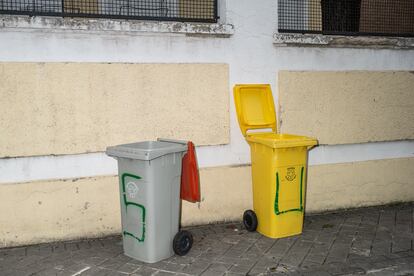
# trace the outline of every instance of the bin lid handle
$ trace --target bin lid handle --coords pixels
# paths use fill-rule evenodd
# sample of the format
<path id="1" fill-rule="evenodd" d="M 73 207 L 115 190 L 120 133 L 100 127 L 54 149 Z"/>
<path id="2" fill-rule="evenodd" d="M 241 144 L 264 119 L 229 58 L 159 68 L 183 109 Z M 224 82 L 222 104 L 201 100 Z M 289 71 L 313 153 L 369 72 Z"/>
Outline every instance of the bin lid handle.
<path id="1" fill-rule="evenodd" d="M 179 140 L 164 138 L 157 138 L 157 141 L 162 142 L 178 143 L 180 144 L 187 145 L 188 141 Z"/>

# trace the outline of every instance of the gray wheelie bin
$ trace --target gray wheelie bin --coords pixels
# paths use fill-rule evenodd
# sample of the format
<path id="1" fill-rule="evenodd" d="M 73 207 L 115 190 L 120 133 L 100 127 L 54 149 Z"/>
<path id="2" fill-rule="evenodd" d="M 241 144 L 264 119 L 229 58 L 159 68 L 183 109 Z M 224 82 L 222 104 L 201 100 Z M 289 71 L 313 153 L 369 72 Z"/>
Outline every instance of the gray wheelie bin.
<path id="1" fill-rule="evenodd" d="M 147 141 L 136 143 L 126 144 L 107 148 L 106 153 L 110 156 L 116 158 L 118 163 L 123 243 L 124 253 L 128 256 L 145 262 L 153 263 L 174 255 L 173 245 L 174 239 L 179 230 L 180 210 L 180 185 L 182 158 L 187 150 L 186 142 Z M 183 238 L 180 243 L 191 248 L 192 242 L 192 237 Z"/>

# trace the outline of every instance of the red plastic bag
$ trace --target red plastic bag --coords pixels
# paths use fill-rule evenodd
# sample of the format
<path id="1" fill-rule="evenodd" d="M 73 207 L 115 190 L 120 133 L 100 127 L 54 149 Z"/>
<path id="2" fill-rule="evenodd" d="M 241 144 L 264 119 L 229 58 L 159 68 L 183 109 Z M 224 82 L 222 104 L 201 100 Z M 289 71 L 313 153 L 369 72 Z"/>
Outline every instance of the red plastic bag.
<path id="1" fill-rule="evenodd" d="M 182 160 L 181 188 L 181 196 L 180 194 L 181 199 L 191 202 L 201 202 L 200 187 L 199 174 L 197 161 L 194 144 L 190 140 L 187 145 L 188 145 L 188 151 L 184 156 Z"/>

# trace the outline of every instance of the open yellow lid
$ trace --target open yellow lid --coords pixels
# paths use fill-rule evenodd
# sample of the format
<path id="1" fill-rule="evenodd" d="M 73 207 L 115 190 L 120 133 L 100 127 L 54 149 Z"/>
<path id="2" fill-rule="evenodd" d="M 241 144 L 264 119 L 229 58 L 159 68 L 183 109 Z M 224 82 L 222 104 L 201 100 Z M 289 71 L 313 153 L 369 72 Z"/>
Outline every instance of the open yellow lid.
<path id="1" fill-rule="evenodd" d="M 272 92 L 269 84 L 240 84 L 234 86 L 233 93 L 234 91 L 234 98 L 238 120 L 243 135 L 246 136 L 246 130 L 271 128 L 275 133 L 277 130 L 276 118 Z"/>

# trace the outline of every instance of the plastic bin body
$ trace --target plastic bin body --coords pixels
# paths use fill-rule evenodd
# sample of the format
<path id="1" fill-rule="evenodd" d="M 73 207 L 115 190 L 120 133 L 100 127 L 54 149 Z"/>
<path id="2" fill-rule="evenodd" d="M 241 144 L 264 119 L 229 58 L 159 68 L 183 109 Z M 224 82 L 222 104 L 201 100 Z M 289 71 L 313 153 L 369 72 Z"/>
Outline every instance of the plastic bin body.
<path id="1" fill-rule="evenodd" d="M 302 231 L 305 199 L 308 150 L 318 143 L 315 139 L 303 136 L 276 133 L 276 119 L 272 94 L 269 85 L 237 85 L 234 90 L 236 107 L 239 122 L 242 132 L 250 146 L 251 151 L 253 198 L 253 207 L 258 221 L 257 232 L 271 238 L 280 238 L 300 234 Z M 275 132 L 265 132 L 247 133 L 247 130 L 269 128 Z"/>
<path id="2" fill-rule="evenodd" d="M 307 161 L 307 146 L 284 147 L 276 148 L 257 142 L 257 138 L 260 137 L 260 133 L 255 135 L 247 137 L 251 150 L 252 170 L 253 196 L 253 207 L 259 222 L 257 231 L 265 236 L 273 238 L 279 238 L 299 234 L 302 232 L 305 197 L 306 185 Z M 301 139 L 301 136 L 292 136 L 293 139 Z M 254 141 L 249 140 L 253 138 Z"/>
<path id="3" fill-rule="evenodd" d="M 107 150 L 108 155 L 116 157 L 118 161 L 119 183 L 122 225 L 123 245 L 125 255 L 149 263 L 153 263 L 169 257 L 174 254 L 172 246 L 174 237 L 179 230 L 180 210 L 180 186 L 182 158 L 187 146 L 174 144 L 169 148 L 164 148 L 156 154 L 161 156 L 151 156 L 151 150 L 161 146 L 161 148 L 170 143 L 160 142 L 143 142 L 139 143 L 118 146 Z M 142 155 L 130 156 L 124 152 L 117 152 L 117 147 L 127 148 L 132 147 L 135 151 L 146 148 L 147 152 Z M 176 152 L 168 152 L 172 150 Z"/>

